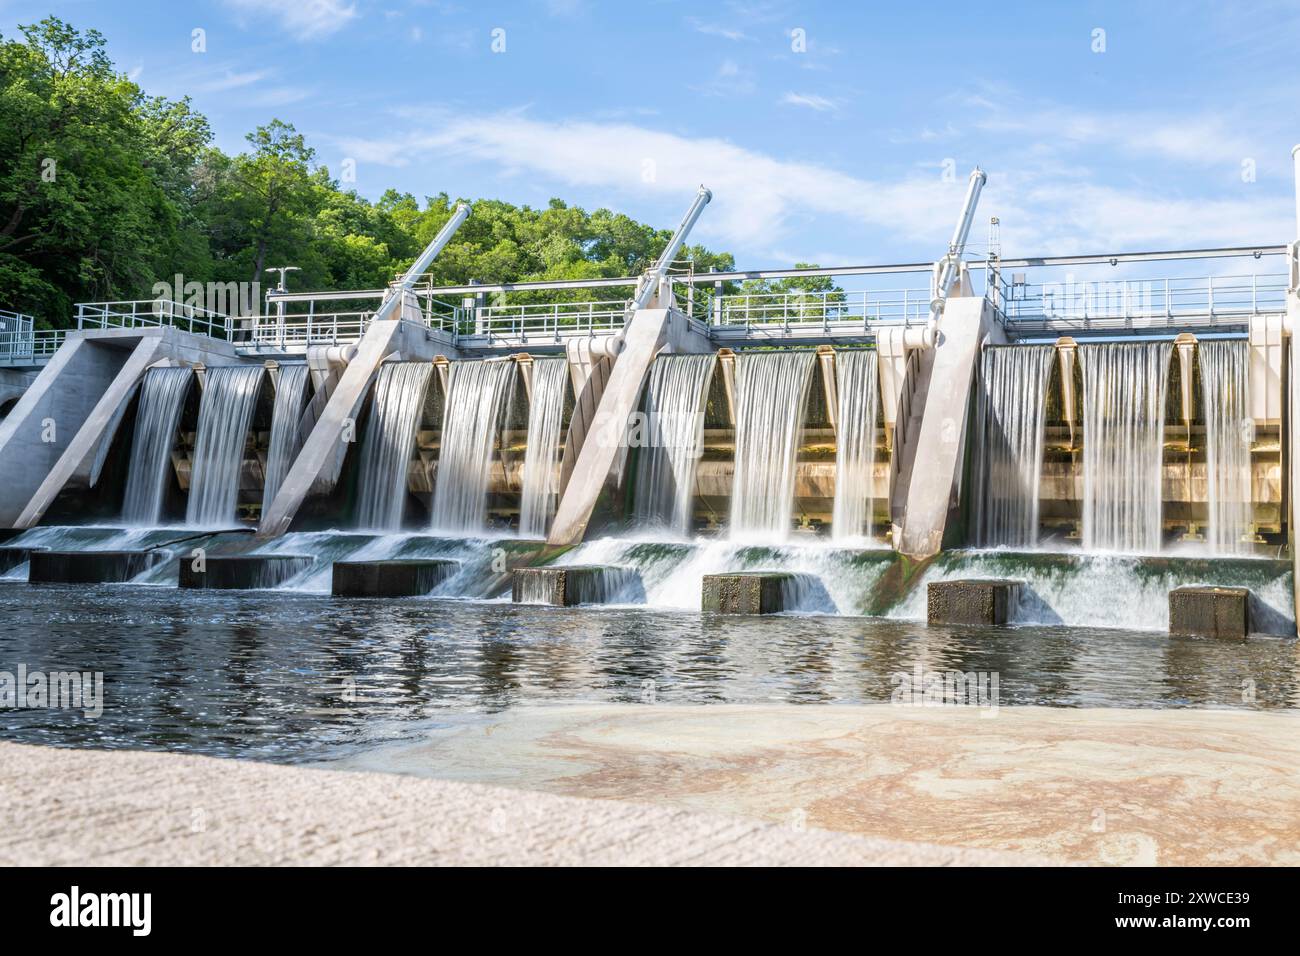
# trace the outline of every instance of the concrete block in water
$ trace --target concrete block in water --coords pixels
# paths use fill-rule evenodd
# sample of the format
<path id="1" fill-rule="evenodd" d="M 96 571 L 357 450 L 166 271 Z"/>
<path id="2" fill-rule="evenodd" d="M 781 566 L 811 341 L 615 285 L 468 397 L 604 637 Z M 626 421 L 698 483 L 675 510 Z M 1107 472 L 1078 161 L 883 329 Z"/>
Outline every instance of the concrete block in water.
<path id="1" fill-rule="evenodd" d="M 28 561 L 31 550 L 46 550 L 42 548 L 0 547 L 0 574 L 3 574 Z"/>
<path id="2" fill-rule="evenodd" d="M 1008 623 L 1017 603 L 1022 582 L 1014 580 L 985 579 L 981 580 L 949 580 L 929 583 L 927 587 L 927 622 L 931 624 L 1001 626 Z"/>
<path id="3" fill-rule="evenodd" d="M 335 596 L 356 597 L 399 597 L 424 595 L 459 570 L 461 562 L 445 559 L 412 559 L 406 560 L 352 561 L 334 563 L 332 567 L 332 592 Z"/>
<path id="4" fill-rule="evenodd" d="M 170 559 L 170 553 L 164 550 L 144 551 L 61 551 L 32 550 L 29 555 L 30 566 L 29 581 L 33 583 L 62 583 L 83 584 L 128 582 L 149 569 Z"/>
<path id="5" fill-rule="evenodd" d="M 781 572 L 737 572 L 704 576 L 702 587 L 702 608 L 705 612 L 746 615 L 775 613 L 796 608 L 805 575 Z"/>
<path id="6" fill-rule="evenodd" d="M 1251 631 L 1250 590 L 1243 587 L 1185 586 L 1169 591 L 1169 633 L 1175 635 L 1244 639 Z"/>
<path id="7" fill-rule="evenodd" d="M 513 576 L 512 598 L 514 602 L 566 606 L 589 604 L 629 602 L 645 598 L 638 572 L 628 568 L 597 566 L 564 566 L 560 567 L 526 568 L 517 569 Z"/>
<path id="8" fill-rule="evenodd" d="M 203 589 L 228 589 L 245 590 L 274 588 L 310 567 L 315 561 L 314 557 L 305 555 L 255 554 L 209 556 L 204 558 L 200 569 L 196 569 L 194 560 L 187 557 L 181 559 L 178 583 L 180 588 Z"/>

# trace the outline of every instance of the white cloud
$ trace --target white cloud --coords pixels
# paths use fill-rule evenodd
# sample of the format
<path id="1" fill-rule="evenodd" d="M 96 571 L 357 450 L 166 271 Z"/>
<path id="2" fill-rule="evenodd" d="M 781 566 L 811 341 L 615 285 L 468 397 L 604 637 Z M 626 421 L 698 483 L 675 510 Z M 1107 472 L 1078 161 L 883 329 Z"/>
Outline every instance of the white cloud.
<path id="1" fill-rule="evenodd" d="M 735 42 L 753 40 L 750 36 L 743 31 L 732 27 L 727 27 L 705 22 L 695 17 L 688 17 L 687 22 L 695 32 L 706 35 L 717 36 Z"/>
<path id="2" fill-rule="evenodd" d="M 347 4 L 340 0 L 225 0 L 226 5 L 246 16 L 259 19 L 268 16 L 275 18 L 283 31 L 300 39 L 308 40 L 321 38 L 332 34 L 357 17 L 356 4 Z"/>
<path id="3" fill-rule="evenodd" d="M 783 159 L 715 137 L 690 137 L 622 122 L 540 121 L 517 112 L 485 116 L 423 113 L 398 117 L 411 123 L 412 132 L 382 140 L 340 139 L 345 154 L 367 162 L 395 166 L 450 162 L 492 166 L 503 176 L 527 175 L 550 188 L 573 189 L 676 209 L 702 183 L 713 189 L 714 199 L 698 230 L 712 242 L 743 251 L 790 249 L 792 236 L 805 234 L 810 223 L 820 221 L 863 234 L 863 245 L 879 248 L 892 242 L 943 251 L 965 193 L 967 164 L 959 162 L 957 182 L 944 182 L 937 167 L 917 167 L 901 175 L 866 177 L 812 162 Z M 1094 182 L 1086 169 L 1029 164 L 1011 168 L 991 167 L 971 241 L 983 243 L 988 217 L 999 216 L 1005 256 L 1089 253 L 1283 241 L 1290 233 L 1291 203 L 1243 184 L 1241 194 L 1204 198 L 1148 187 L 1122 187 Z M 653 177 L 646 181 L 647 160 L 652 161 Z"/>
<path id="4" fill-rule="evenodd" d="M 1211 114 L 1177 117 L 1137 112 L 1089 113 L 1060 107 L 1018 112 L 983 100 L 979 105 L 988 111 L 986 116 L 975 121 L 976 128 L 1000 134 L 1012 134 L 1059 149 L 1083 147 L 1119 149 L 1131 155 L 1149 155 L 1184 163 L 1201 165 L 1234 164 L 1258 152 L 1258 142 L 1242 134 L 1222 116 Z"/>
<path id="5" fill-rule="evenodd" d="M 838 105 L 834 100 L 815 94 L 804 94 L 791 92 L 784 93 L 780 100 L 782 104 L 811 109 L 820 112 L 832 112 L 838 110 Z"/>
<path id="6" fill-rule="evenodd" d="M 728 58 L 722 61 L 714 75 L 704 84 L 692 87 L 697 92 L 711 96 L 725 97 L 746 95 L 753 92 L 756 85 L 753 72 L 742 66 L 735 60 Z"/>
<path id="7" fill-rule="evenodd" d="M 293 104 L 308 98 L 311 94 L 310 90 L 299 87 L 286 86 L 271 88 L 247 101 L 252 105 L 273 108 Z"/>
<path id="8" fill-rule="evenodd" d="M 251 70 L 242 72 L 227 71 L 223 76 L 213 79 L 199 82 L 194 88 L 200 92 L 222 92 L 251 86 L 272 75 L 269 70 Z"/>
<path id="9" fill-rule="evenodd" d="M 629 196 L 649 196 L 686 202 L 701 182 L 712 189 L 715 197 L 701 230 L 734 243 L 749 244 L 783 234 L 790 220 L 817 214 L 844 217 L 903 236 L 941 241 L 962 199 L 962 188 L 928 175 L 891 183 L 873 182 L 815 164 L 785 161 L 714 138 L 690 138 L 624 123 L 542 122 L 511 113 L 487 117 L 464 116 L 425 120 L 422 128 L 434 130 L 387 140 L 341 139 L 342 149 L 360 160 L 397 166 L 434 156 L 494 164 L 510 175 L 525 171 L 565 186 L 617 191 Z M 653 162 L 654 176 L 648 183 L 643 176 L 648 161 Z"/>

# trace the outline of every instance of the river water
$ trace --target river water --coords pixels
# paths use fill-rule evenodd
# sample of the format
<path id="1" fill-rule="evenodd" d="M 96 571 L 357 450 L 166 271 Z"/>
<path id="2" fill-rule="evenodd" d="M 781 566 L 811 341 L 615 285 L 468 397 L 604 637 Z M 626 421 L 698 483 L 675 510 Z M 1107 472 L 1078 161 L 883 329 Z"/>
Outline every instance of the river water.
<path id="1" fill-rule="evenodd" d="M 889 701 L 901 672 L 996 672 L 1001 705 L 1270 708 L 1300 707 L 1300 677 L 1294 640 L 1257 636 L 1244 643 L 1175 638 L 1161 632 L 1035 625 L 995 630 L 929 627 L 914 621 L 796 615 L 761 618 L 724 618 L 658 608 L 561 609 L 453 599 L 345 600 L 302 591 L 196 592 L 155 585 L 59 586 L 0 581 L 0 671 L 103 671 L 105 707 L 98 719 L 63 710 L 0 710 L 6 740 L 69 746 L 155 749 L 292 762 L 327 760 L 405 740 L 521 705 L 642 702 L 670 705 L 722 703 L 850 704 Z"/>

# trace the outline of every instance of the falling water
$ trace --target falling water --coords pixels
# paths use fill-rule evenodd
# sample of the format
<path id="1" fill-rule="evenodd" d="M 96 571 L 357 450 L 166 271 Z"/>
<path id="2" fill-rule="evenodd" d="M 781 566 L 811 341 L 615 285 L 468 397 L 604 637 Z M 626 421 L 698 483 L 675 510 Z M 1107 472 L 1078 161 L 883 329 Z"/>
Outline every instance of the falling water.
<path id="1" fill-rule="evenodd" d="M 974 471 L 975 480 L 973 538 L 978 546 L 1034 547 L 1039 533 L 1039 489 L 1044 450 L 1044 423 L 1047 387 L 1056 351 L 1053 345 L 996 347 L 986 349 L 982 355 Z"/>
<path id="2" fill-rule="evenodd" d="M 1159 551 L 1161 539 L 1162 463 L 1167 374 L 1172 348 L 1169 342 L 1089 344 L 1078 346 L 1084 382 L 1083 470 L 1084 474 L 1083 543 L 1086 549 L 1147 553 Z"/>
<path id="3" fill-rule="evenodd" d="M 260 393 L 264 369 L 261 365 L 209 367 L 201 400 L 187 511 L 187 524 L 200 527 L 213 527 L 229 524 L 235 517 L 246 439 Z"/>
<path id="4" fill-rule="evenodd" d="M 798 446 L 807 396 L 816 357 L 814 351 L 798 352 L 744 353 L 736 356 L 736 433 L 731 512 L 731 538 L 736 539 L 757 538 L 775 544 L 787 538 L 793 509 Z"/>
<path id="5" fill-rule="evenodd" d="M 434 496 L 431 528 L 446 532 L 481 532 L 485 524 L 488 485 L 495 446 L 505 402 L 515 383 L 516 363 L 512 361 L 460 361 L 451 364 Z"/>
<path id="6" fill-rule="evenodd" d="M 557 503 L 559 486 L 557 466 L 568 375 L 568 361 L 563 358 L 535 360 L 532 371 L 532 387 L 520 506 L 519 532 L 522 537 L 544 537 Z"/>
<path id="7" fill-rule="evenodd" d="M 299 449 L 299 425 L 306 399 L 307 365 L 282 365 L 276 390 L 271 433 L 266 460 L 263 500 L 263 510 L 269 507 L 280 487 Z"/>
<path id="8" fill-rule="evenodd" d="M 160 367 L 148 370 L 143 378 L 140 401 L 134 428 L 133 441 L 123 508 L 123 521 L 130 525 L 155 525 L 159 522 L 171 453 L 180 419 L 193 379 L 192 369 L 185 367 Z"/>
<path id="9" fill-rule="evenodd" d="M 1247 399 L 1249 350 L 1247 341 L 1203 341 L 1198 347 L 1206 441 L 1207 503 L 1208 518 L 1206 541 L 1210 553 L 1224 555 L 1252 553 L 1247 536 L 1251 528 L 1252 510 L 1250 451 L 1253 423 L 1249 415 Z"/>
<path id="10" fill-rule="evenodd" d="M 679 535 L 689 529 L 693 508 L 696 465 L 702 451 L 704 409 L 716 362 L 713 354 L 660 355 L 652 364 L 644 400 L 645 423 L 635 476 L 634 517 L 638 523 L 665 527 Z"/>
<path id="11" fill-rule="evenodd" d="M 844 350 L 835 354 L 838 415 L 836 426 L 836 474 L 832 529 L 833 539 L 840 541 L 849 541 L 871 536 L 878 399 L 878 353 L 874 350 Z"/>
<path id="12" fill-rule="evenodd" d="M 377 377 L 372 404 L 361 452 L 357 516 L 357 527 L 380 530 L 394 530 L 401 526 L 405 505 L 409 463 L 425 404 L 433 367 L 430 362 L 396 362 L 382 364 Z"/>

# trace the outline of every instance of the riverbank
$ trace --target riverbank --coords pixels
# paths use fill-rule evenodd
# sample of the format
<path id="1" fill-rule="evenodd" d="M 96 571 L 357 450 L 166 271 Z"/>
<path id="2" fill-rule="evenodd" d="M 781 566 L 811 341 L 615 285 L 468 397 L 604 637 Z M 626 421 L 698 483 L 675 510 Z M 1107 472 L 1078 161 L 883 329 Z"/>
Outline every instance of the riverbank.
<path id="1" fill-rule="evenodd" d="M 494 783 L 554 794 L 642 801 L 662 807 L 788 823 L 870 837 L 1033 854 L 1055 860 L 1104 865 L 1300 865 L 1300 713 L 1209 710 L 1143 710 L 1004 707 L 995 710 L 887 706 L 599 706 L 513 707 L 474 726 L 438 733 L 421 743 L 387 748 L 349 759 L 348 766 Z"/>
<path id="2" fill-rule="evenodd" d="M 423 739 L 309 767 L 140 751 L 90 751 L 0 743 L 0 862 L 26 864 L 344 864 L 987 865 L 1039 861 L 1110 865 L 1295 865 L 1300 862 L 1300 712 L 861 706 L 623 705 L 519 706 L 433 730 Z"/>
<path id="3" fill-rule="evenodd" d="M 0 863 L 11 865 L 863 865 L 1001 865 L 1031 862 L 1015 855 L 883 841 L 665 807 L 560 796 L 390 774 L 335 771 L 163 753 L 77 750 L 0 743 Z"/>

